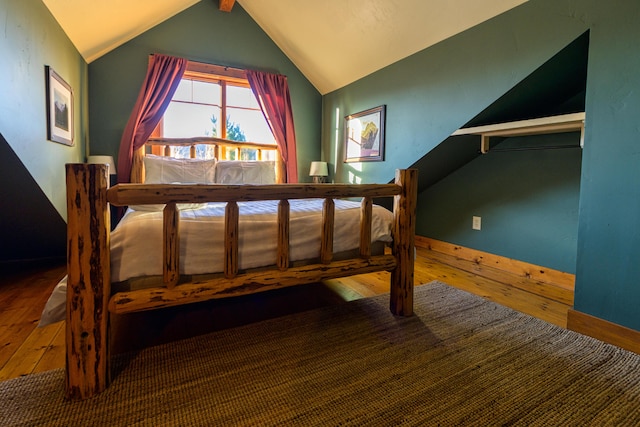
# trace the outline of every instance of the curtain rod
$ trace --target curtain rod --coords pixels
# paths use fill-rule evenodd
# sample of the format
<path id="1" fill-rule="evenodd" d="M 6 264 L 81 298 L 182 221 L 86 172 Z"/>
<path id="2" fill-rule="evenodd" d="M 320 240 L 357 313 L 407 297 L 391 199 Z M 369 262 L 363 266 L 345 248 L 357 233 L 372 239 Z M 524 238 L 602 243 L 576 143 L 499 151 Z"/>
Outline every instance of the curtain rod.
<path id="1" fill-rule="evenodd" d="M 231 70 L 232 71 L 245 72 L 248 70 L 246 69 L 231 66 L 216 64 L 206 62 L 187 59 L 188 62 L 202 64 L 206 66 L 210 66 L 219 67 L 224 69 L 227 71 Z M 152 53 L 151 52 L 150 56 L 154 56 L 156 54 Z"/>

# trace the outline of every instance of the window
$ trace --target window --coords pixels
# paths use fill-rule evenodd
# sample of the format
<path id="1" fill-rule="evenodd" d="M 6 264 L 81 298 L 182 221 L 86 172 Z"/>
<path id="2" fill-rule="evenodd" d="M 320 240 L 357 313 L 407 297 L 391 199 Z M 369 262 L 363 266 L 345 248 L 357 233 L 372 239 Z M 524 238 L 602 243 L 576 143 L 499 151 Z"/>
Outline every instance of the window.
<path id="1" fill-rule="evenodd" d="M 255 145 L 268 144 L 275 146 L 275 140 L 266 120 L 242 70 L 199 63 L 189 62 L 187 69 L 153 137 L 174 138 L 215 137 L 240 142 L 246 142 L 247 147 L 234 147 L 222 145 L 218 157 L 231 160 L 275 160 L 276 153 L 275 149 L 261 150 Z M 214 158 L 213 145 L 196 144 L 196 158 Z M 171 156 L 186 158 L 190 157 L 190 146 L 176 147 L 171 149 Z"/>

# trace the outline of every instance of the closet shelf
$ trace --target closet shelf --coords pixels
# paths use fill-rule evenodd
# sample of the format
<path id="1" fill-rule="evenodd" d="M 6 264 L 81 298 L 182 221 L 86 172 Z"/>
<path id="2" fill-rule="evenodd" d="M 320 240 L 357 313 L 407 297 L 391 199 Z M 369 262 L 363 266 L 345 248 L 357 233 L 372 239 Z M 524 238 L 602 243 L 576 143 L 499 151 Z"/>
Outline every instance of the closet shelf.
<path id="1" fill-rule="evenodd" d="M 539 118 L 510 122 L 458 129 L 451 136 L 466 135 L 481 135 L 481 152 L 486 153 L 489 149 L 489 138 L 496 136 L 509 137 L 531 135 L 557 133 L 578 131 L 581 133 L 580 140 L 580 146 L 583 147 L 585 114 L 584 112 L 575 113 Z"/>

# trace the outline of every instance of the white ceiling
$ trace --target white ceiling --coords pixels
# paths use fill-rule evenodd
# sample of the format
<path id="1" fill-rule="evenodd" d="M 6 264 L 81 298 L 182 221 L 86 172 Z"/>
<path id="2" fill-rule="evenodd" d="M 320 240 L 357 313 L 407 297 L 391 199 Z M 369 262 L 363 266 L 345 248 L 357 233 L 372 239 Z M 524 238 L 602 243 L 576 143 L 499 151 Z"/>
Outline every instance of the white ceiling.
<path id="1" fill-rule="evenodd" d="M 264 0 L 236 0 L 240 4 L 322 94 L 330 92 L 497 15 L 528 0 Z M 156 25 L 198 2 L 219 0 L 42 0 L 49 9 L 86 61 L 91 62 Z"/>

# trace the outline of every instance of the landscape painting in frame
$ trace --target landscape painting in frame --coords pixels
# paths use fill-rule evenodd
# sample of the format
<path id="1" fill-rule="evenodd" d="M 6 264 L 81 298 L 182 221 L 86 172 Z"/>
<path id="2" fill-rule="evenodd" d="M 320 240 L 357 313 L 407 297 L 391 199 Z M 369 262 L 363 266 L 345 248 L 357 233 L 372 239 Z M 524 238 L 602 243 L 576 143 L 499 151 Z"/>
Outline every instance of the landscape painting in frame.
<path id="1" fill-rule="evenodd" d="M 74 144 L 73 107 L 73 95 L 71 86 L 67 83 L 50 67 L 46 65 L 47 99 L 47 139 L 52 141 L 71 146 Z"/>
<path id="2" fill-rule="evenodd" d="M 385 119 L 386 106 L 384 105 L 345 117 L 345 162 L 384 161 Z"/>

